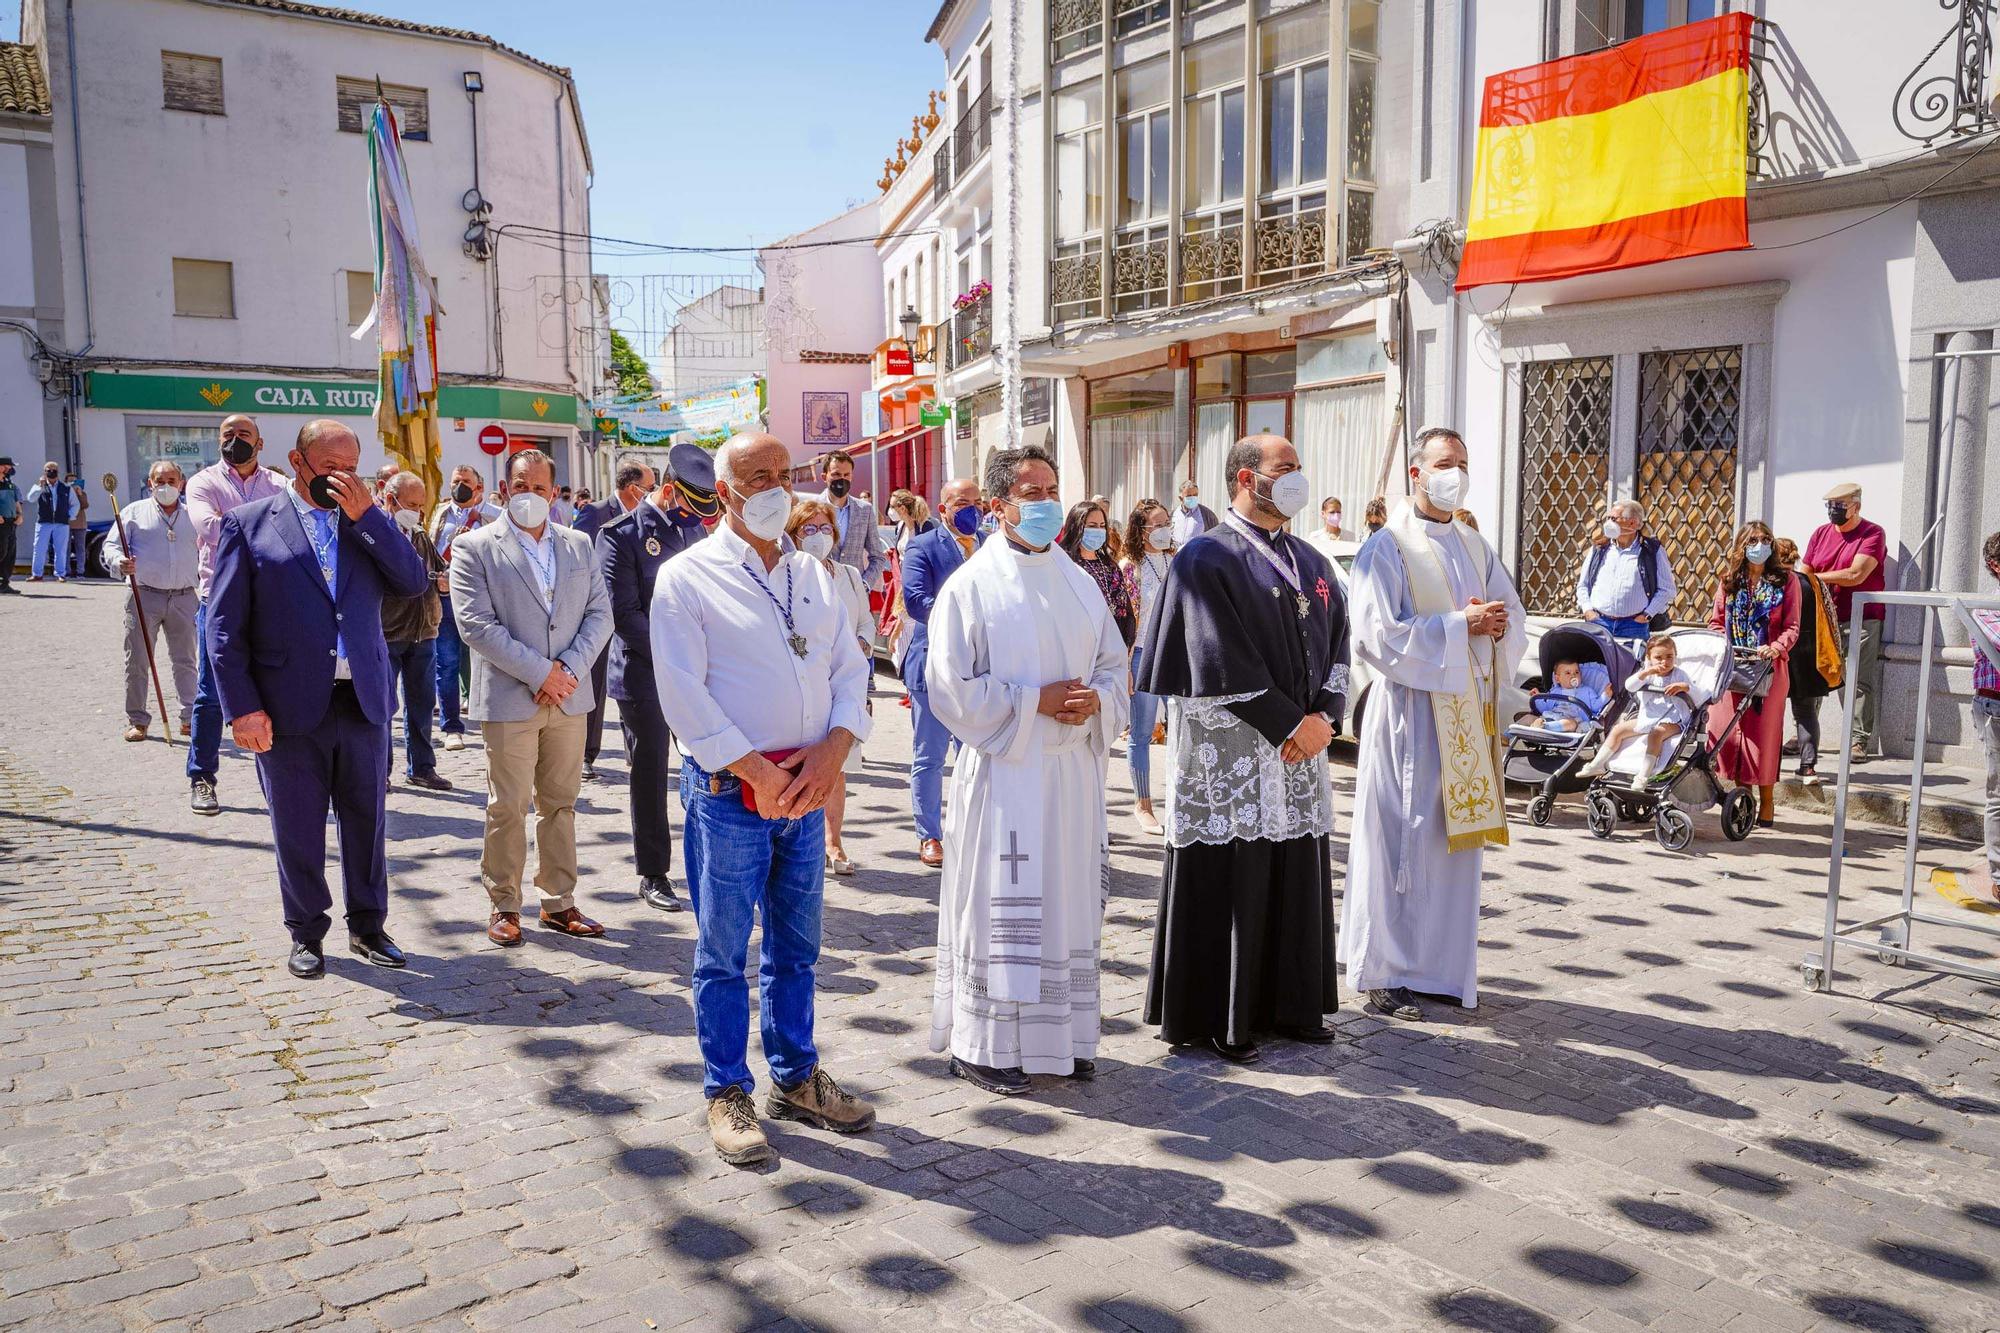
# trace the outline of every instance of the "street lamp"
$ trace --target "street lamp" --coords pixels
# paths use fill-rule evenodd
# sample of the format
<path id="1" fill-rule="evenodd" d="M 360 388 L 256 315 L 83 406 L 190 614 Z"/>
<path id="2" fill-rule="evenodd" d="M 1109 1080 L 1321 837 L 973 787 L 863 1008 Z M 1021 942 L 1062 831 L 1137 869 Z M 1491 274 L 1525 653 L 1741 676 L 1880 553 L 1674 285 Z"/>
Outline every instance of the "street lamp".
<path id="1" fill-rule="evenodd" d="M 907 306 L 898 321 L 901 326 L 905 341 L 914 344 L 921 326 L 922 318 L 913 306 Z"/>
<path id="2" fill-rule="evenodd" d="M 463 73 L 463 86 L 468 95 L 483 92 L 483 81 L 482 74 L 477 71 L 468 71 Z"/>

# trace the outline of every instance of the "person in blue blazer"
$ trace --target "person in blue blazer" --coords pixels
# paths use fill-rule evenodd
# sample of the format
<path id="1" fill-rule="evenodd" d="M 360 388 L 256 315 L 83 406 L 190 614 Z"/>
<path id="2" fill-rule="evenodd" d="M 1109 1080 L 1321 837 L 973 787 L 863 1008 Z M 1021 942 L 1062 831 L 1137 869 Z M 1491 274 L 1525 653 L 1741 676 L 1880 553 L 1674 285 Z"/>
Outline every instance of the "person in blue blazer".
<path id="1" fill-rule="evenodd" d="M 281 494 L 241 505 L 222 518 L 205 632 L 224 716 L 240 749 L 253 753 L 272 822 L 285 922 L 293 942 L 287 969 L 301 980 L 322 975 L 331 901 L 325 873 L 325 825 L 330 806 L 337 820 L 350 950 L 376 966 L 403 967 L 406 959 L 385 930 L 388 901 L 384 836 L 386 784 L 396 697 L 380 620 L 383 598 L 421 596 L 430 582 L 423 562 L 358 476 L 360 448 L 354 433 L 337 421 L 316 418 L 302 426 L 288 458 L 294 477 Z"/>
<path id="2" fill-rule="evenodd" d="M 607 525 L 631 511 L 653 487 L 653 468 L 640 461 L 628 457 L 620 463 L 614 475 L 614 493 L 604 500 L 579 509 L 571 528 L 594 542 L 597 535 Z M 608 694 L 608 661 L 609 647 L 592 664 L 590 675 L 593 705 L 587 719 L 583 779 L 591 783 L 600 780 L 595 765 L 600 755 Z"/>
<path id="3" fill-rule="evenodd" d="M 706 533 L 694 506 L 682 498 L 681 488 L 713 496 L 714 476 L 713 456 L 693 444 L 675 445 L 669 460 L 672 471 L 660 478 L 658 487 L 632 510 L 598 530 L 596 551 L 613 610 L 613 634 L 609 651 L 608 695 L 619 702 L 621 726 L 631 772 L 629 818 L 641 900 L 658 911 L 679 912 L 683 907 L 671 884 L 672 836 L 669 818 L 669 729 L 661 709 L 652 658 L 648 615 L 659 567 L 703 538 Z"/>
<path id="4" fill-rule="evenodd" d="M 934 602 L 949 576 L 959 568 L 975 546 L 981 517 L 980 490 L 976 479 L 961 479 L 948 482 L 939 496 L 940 528 L 913 537 L 902 555 L 902 595 L 907 618 L 912 622 L 901 674 L 911 703 L 914 744 L 911 772 L 913 813 L 920 842 L 919 857 L 925 866 L 939 869 L 943 863 L 941 806 L 943 770 L 952 736 L 931 710 L 925 676 L 928 653 L 928 622 Z"/>

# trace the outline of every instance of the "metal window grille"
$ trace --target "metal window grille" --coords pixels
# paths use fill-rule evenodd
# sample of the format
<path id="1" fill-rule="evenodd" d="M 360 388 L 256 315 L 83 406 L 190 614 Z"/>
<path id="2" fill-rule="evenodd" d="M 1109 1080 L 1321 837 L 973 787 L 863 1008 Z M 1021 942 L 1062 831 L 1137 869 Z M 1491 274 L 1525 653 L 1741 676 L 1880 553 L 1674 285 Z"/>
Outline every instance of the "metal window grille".
<path id="1" fill-rule="evenodd" d="M 1532 362 L 1522 367 L 1522 461 L 1518 558 L 1519 592 L 1528 611 L 1535 614 L 1569 616 L 1575 612 L 1574 593 L 1580 555 L 1600 517 L 1609 486 L 1613 369 L 1610 356 Z"/>
<path id="2" fill-rule="evenodd" d="M 1737 522 L 1736 489 L 1741 415 L 1742 349 L 1727 347 L 1646 354 L 1641 360 L 1636 498 L 1647 508 L 1649 530 L 1663 538 L 1679 590 L 1669 612 L 1676 622 L 1705 622 L 1732 546 Z"/>

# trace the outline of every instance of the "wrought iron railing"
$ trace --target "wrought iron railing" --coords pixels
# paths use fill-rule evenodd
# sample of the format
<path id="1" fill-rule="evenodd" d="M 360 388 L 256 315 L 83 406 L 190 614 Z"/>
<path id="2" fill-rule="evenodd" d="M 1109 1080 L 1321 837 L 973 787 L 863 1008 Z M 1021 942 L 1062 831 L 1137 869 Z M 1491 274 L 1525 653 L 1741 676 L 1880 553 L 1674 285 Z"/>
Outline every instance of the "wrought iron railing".
<path id="1" fill-rule="evenodd" d="M 1261 285 L 1285 282 L 1324 272 L 1331 252 L 1324 196 L 1316 196 L 1316 202 L 1289 200 L 1263 204 L 1254 231 L 1254 255 L 1256 280 Z"/>
<path id="2" fill-rule="evenodd" d="M 912 360 L 917 363 L 935 363 L 937 358 L 937 344 L 939 325 L 927 324 L 919 327 L 917 334 L 912 343 Z"/>
<path id="3" fill-rule="evenodd" d="M 1060 60 L 1101 45 L 1104 31 L 1102 0 L 1051 0 L 1048 22 L 1054 59 Z"/>
<path id="4" fill-rule="evenodd" d="M 1103 281 L 1103 254 L 1101 241 L 1093 239 L 1063 249 L 1051 263 L 1049 285 L 1052 321 L 1056 323 L 1100 317 L 1102 313 Z"/>
<path id="5" fill-rule="evenodd" d="M 1994 0 L 1938 0 L 1939 8 L 1953 17 L 1944 33 L 1897 88 L 1893 108 L 1894 122 L 1901 133 L 1928 146 L 1943 138 L 1964 137 L 2000 127 L 2000 111 L 1994 107 L 1991 81 L 1994 53 Z M 1936 58 L 1947 51 L 1949 63 L 1940 68 Z"/>
<path id="6" fill-rule="evenodd" d="M 987 294 L 978 297 L 963 308 L 956 311 L 953 318 L 949 365 L 954 370 L 989 354 L 992 346 L 992 296 Z"/>
<path id="7" fill-rule="evenodd" d="M 1242 292 L 1245 269 L 1244 220 L 1241 205 L 1183 217 L 1180 250 L 1180 300 L 1189 302 Z"/>
<path id="8" fill-rule="evenodd" d="M 959 175 L 963 175 L 989 147 L 991 118 L 993 104 L 991 88 L 981 91 L 955 126 L 952 139 L 953 160 Z"/>
<path id="9" fill-rule="evenodd" d="M 952 141 L 948 138 L 944 138 L 933 156 L 933 203 L 941 202 L 948 196 L 953 184 L 952 157 Z"/>
<path id="10" fill-rule="evenodd" d="M 1164 224 L 1121 229 L 1114 239 L 1112 263 L 1112 290 L 1114 310 L 1120 314 L 1163 307 L 1169 303 L 1168 243 Z"/>

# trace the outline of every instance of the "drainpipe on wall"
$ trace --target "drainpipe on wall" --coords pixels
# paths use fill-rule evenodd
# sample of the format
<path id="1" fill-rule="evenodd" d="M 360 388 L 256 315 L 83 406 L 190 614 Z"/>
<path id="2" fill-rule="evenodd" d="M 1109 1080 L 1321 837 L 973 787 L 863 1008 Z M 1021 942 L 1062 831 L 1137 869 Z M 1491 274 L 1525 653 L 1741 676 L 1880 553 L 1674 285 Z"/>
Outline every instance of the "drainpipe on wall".
<path id="1" fill-rule="evenodd" d="M 84 345 L 68 356 L 79 359 L 89 354 L 94 346 L 94 320 L 90 284 L 83 165 L 81 156 L 79 103 L 74 16 L 74 0 L 65 0 L 65 47 L 79 249 L 79 265 L 85 324 Z M 68 401 L 63 412 L 65 468 L 81 472 L 80 442 L 77 436 L 77 418 L 81 409 L 82 376 L 72 367 L 68 377 Z"/>

